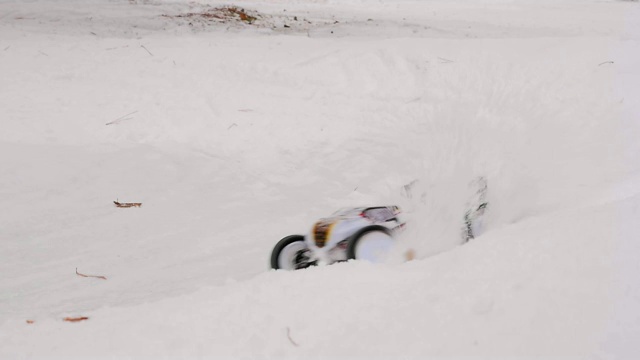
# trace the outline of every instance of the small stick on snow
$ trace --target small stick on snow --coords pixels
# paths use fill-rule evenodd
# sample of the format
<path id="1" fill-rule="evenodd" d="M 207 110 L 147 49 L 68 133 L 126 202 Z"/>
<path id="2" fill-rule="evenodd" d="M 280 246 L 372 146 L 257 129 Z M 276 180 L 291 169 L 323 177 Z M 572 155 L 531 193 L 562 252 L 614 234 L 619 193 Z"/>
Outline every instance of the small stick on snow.
<path id="1" fill-rule="evenodd" d="M 154 55 L 143 45 L 141 45 L 141 48 L 145 49 L 152 57 Z"/>
<path id="2" fill-rule="evenodd" d="M 41 51 L 38 52 L 43 55 L 48 57 L 49 55 Z"/>
<path id="3" fill-rule="evenodd" d="M 454 61 L 449 59 L 438 57 L 438 58 L 441 62 L 442 63 L 453 63 Z"/>
<path id="4" fill-rule="evenodd" d="M 11 46 L 10 45 L 6 47 L 3 51 L 7 51 Z"/>
<path id="5" fill-rule="evenodd" d="M 117 119 L 110 122 L 106 123 L 106 125 L 117 124 L 122 121 L 130 120 L 132 118 L 128 118 L 128 116 L 132 115 L 138 112 L 139 111 L 135 111 L 128 114 L 124 115 Z"/>
<path id="6" fill-rule="evenodd" d="M 238 125 L 235 123 L 231 124 L 227 129 L 228 130 Z"/>
<path id="7" fill-rule="evenodd" d="M 290 332 L 290 328 L 288 327 L 286 328 L 287 332 L 287 336 L 289 340 L 293 345 L 297 347 L 299 346 L 291 337 Z"/>
<path id="8" fill-rule="evenodd" d="M 599 66 L 606 64 L 614 64 L 614 62 L 612 61 L 605 61 L 607 62 L 603 62 L 598 65 Z"/>
<path id="9" fill-rule="evenodd" d="M 67 322 L 78 322 L 90 319 L 87 317 L 82 316 L 80 317 L 65 317 L 63 320 Z"/>
<path id="10" fill-rule="evenodd" d="M 97 278 L 105 280 L 107 280 L 107 278 L 103 276 L 90 275 L 86 275 L 78 272 L 77 267 L 76 269 L 76 273 L 78 276 L 85 277 L 90 277 Z"/>
<path id="11" fill-rule="evenodd" d="M 112 50 L 124 48 L 128 48 L 129 46 L 127 45 L 125 46 L 118 47 L 106 48 L 105 50 L 109 51 Z"/>
<path id="12" fill-rule="evenodd" d="M 114 201 L 114 205 L 115 203 L 116 207 L 123 208 L 137 207 L 141 207 L 142 203 L 121 203 L 117 201 Z"/>

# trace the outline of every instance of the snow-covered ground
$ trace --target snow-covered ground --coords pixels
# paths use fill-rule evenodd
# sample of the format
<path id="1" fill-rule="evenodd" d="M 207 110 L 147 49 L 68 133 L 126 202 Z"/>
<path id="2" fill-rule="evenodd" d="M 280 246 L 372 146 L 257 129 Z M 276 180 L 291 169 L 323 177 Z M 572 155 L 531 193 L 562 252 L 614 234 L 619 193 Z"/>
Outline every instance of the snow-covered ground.
<path id="1" fill-rule="evenodd" d="M 640 352 L 640 105 L 640 2 L 626 1 L 260 0 L 235 3 L 233 12 L 212 1 L 0 1 L 0 358 L 328 358 L 539 357 L 601 359 L 638 359 Z M 268 270 L 271 247 L 284 235 L 306 232 L 314 221 L 344 206 L 402 205 L 411 221 L 388 264 L 353 262 L 292 272 Z M 472 180 L 483 176 L 489 185 L 483 234 L 460 247 L 460 234 Z M 413 262 L 398 261 L 407 248 L 419 255 Z M 115 201 L 143 203 L 140 208 L 116 208 Z M 80 323 L 64 322 L 64 317 L 89 317 Z M 107 280 L 75 275 L 79 273 L 104 276 Z"/>

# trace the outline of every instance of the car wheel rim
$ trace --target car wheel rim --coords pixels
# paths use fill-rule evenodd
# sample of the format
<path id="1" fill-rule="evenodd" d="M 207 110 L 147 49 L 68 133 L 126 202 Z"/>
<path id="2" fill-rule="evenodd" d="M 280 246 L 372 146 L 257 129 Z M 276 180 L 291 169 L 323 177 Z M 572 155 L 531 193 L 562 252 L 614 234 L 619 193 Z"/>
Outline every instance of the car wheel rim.
<path id="1" fill-rule="evenodd" d="M 295 270 L 296 266 L 295 261 L 296 257 L 300 251 L 305 251 L 306 247 L 302 241 L 296 241 L 284 247 L 280 253 L 278 260 L 278 268 L 286 270 Z"/>
<path id="2" fill-rule="evenodd" d="M 394 242 L 392 237 L 384 232 L 380 231 L 371 231 L 361 236 L 359 239 L 355 249 L 355 259 L 360 260 L 364 260 L 376 263 L 383 262 L 388 255 Z"/>

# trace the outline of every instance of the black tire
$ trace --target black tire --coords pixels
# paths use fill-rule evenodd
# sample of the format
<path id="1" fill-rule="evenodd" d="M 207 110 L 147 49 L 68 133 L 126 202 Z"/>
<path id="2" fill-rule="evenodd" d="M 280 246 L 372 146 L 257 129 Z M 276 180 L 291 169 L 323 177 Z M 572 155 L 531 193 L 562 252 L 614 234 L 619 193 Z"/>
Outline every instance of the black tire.
<path id="1" fill-rule="evenodd" d="M 347 259 L 350 260 L 356 259 L 356 250 L 359 240 L 365 235 L 372 232 L 382 232 L 387 235 L 392 236 L 392 232 L 385 227 L 377 225 L 372 225 L 374 226 L 369 226 L 362 229 L 355 234 L 349 238 L 347 246 Z"/>
<path id="2" fill-rule="evenodd" d="M 279 262 L 280 254 L 284 248 L 293 243 L 298 242 L 304 242 L 304 236 L 300 235 L 290 235 L 280 240 L 275 246 L 272 252 L 271 259 L 271 268 L 276 270 L 280 269 Z"/>

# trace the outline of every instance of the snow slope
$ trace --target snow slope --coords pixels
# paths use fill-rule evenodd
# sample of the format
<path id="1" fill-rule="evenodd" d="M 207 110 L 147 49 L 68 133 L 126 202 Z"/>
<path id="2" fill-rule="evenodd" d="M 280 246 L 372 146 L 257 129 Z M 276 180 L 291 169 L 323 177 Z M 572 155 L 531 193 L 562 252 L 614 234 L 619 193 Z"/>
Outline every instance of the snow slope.
<path id="1" fill-rule="evenodd" d="M 102 357 L 233 358 L 367 357 L 394 358 L 523 356 L 634 359 L 640 354 L 640 270 L 637 262 L 640 206 L 639 117 L 640 8 L 637 2 L 429 1 L 302 1 L 247 1 L 237 4 L 261 18 L 252 24 L 183 16 L 215 9 L 216 2 L 39 1 L 27 3 L 0 0 L 0 105 L 3 110 L 0 159 L 0 358 Z M 396 252 L 414 248 L 420 259 L 407 263 L 371 264 L 354 262 L 296 272 L 267 271 L 271 247 L 284 235 L 305 232 L 312 222 L 343 206 L 400 204 L 412 220 Z M 460 247 L 460 230 L 471 181 L 479 176 L 487 178 L 489 206 L 483 235 Z M 141 208 L 118 209 L 112 201 L 142 202 Z M 65 316 L 88 316 L 89 320 L 75 324 L 61 321 Z M 106 276 L 107 280 L 76 276 L 78 272 Z M 402 187 L 413 182 L 410 198 Z"/>

